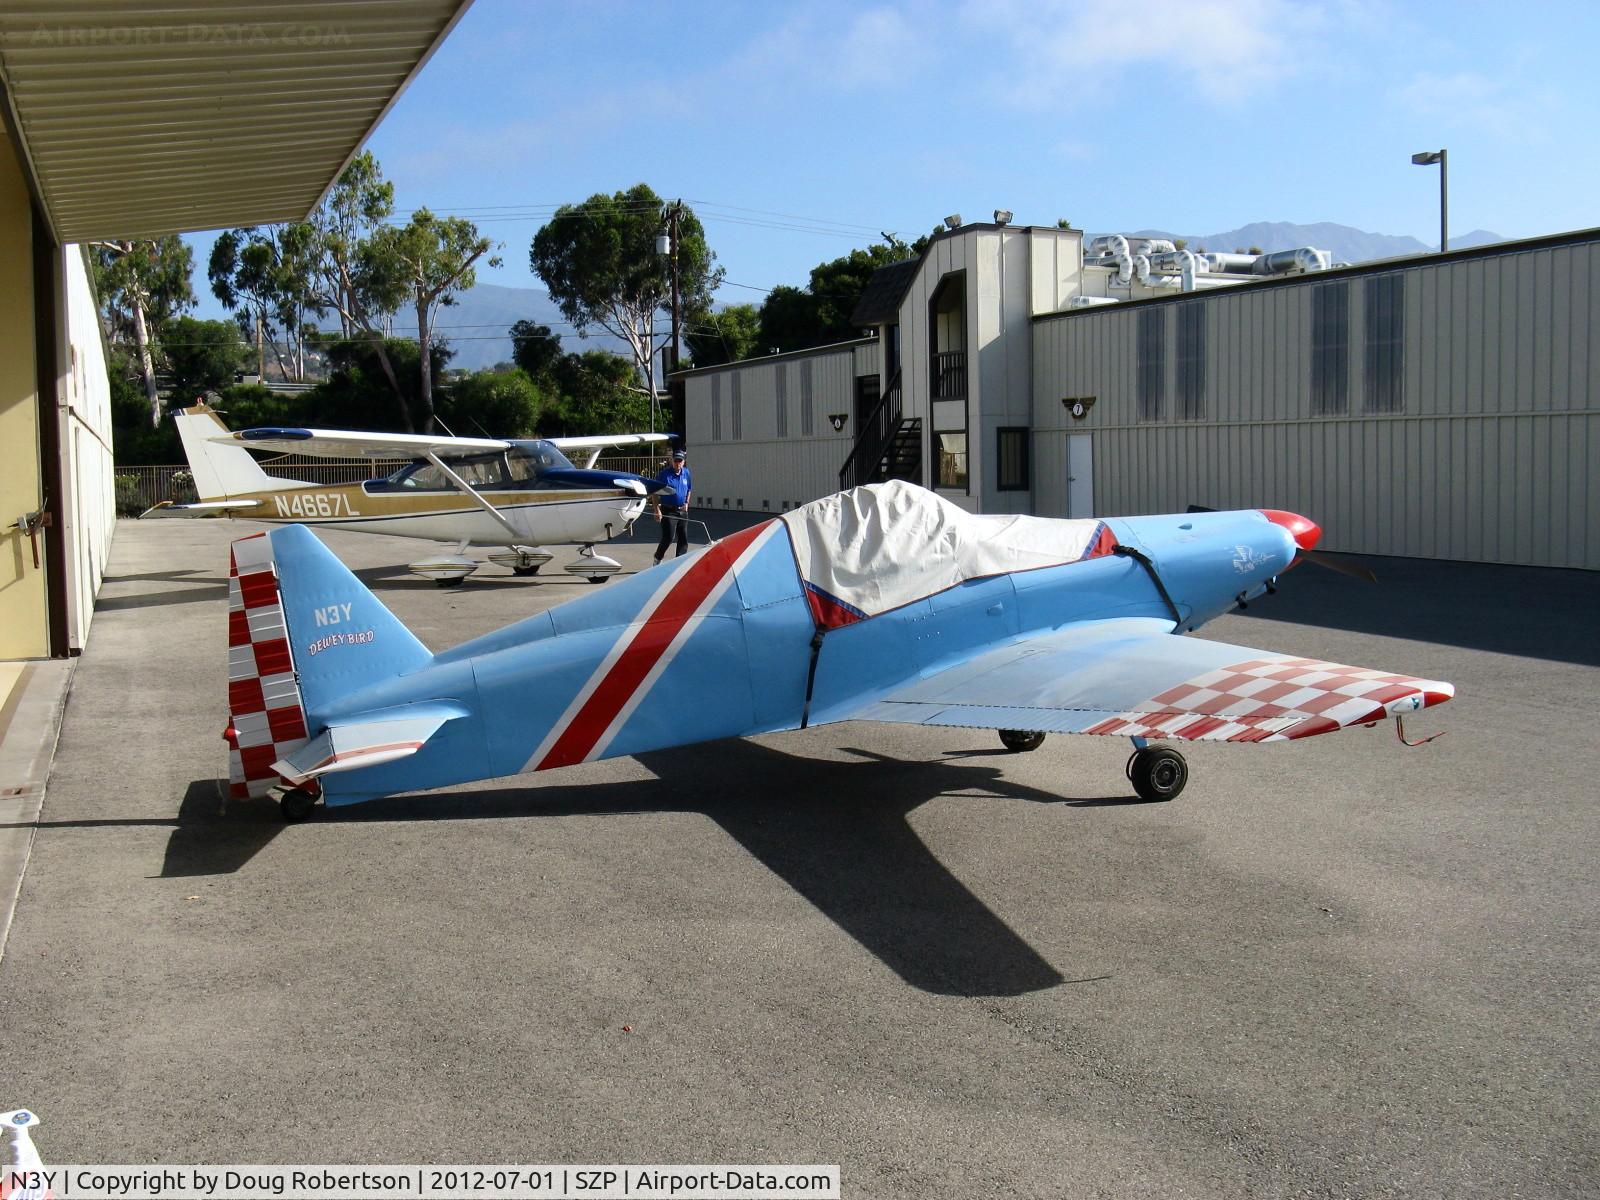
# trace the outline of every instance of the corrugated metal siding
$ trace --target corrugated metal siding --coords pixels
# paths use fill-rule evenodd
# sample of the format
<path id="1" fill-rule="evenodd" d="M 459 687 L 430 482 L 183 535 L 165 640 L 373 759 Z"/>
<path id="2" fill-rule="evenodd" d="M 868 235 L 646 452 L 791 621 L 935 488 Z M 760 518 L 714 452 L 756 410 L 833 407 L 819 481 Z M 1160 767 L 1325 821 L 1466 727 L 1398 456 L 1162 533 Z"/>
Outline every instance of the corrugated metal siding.
<path id="1" fill-rule="evenodd" d="M 208 0 L 53 0 L 48 4 L 0 7 L 0 66 L 39 187 L 60 241 L 73 242 L 302 219 L 462 13 L 468 0 L 323 0 L 273 4 Z"/>
<path id="2" fill-rule="evenodd" d="M 685 419 L 690 462 L 698 504 L 714 508 L 778 511 L 830 494 L 838 490 L 838 472 L 854 440 L 850 422 L 837 434 L 826 419 L 830 412 L 852 412 L 856 373 L 876 373 L 876 347 L 844 347 L 837 351 L 769 362 L 757 360 L 736 368 L 686 376 Z M 790 408 L 785 432 L 779 424 L 780 395 Z M 726 412 L 734 396 L 738 397 L 738 426 Z"/>
<path id="3" fill-rule="evenodd" d="M 1600 358 L 1593 295 L 1600 245 L 1585 243 L 1397 270 L 1405 277 L 1400 412 L 1368 414 L 1365 288 L 1355 279 L 1349 290 L 1348 413 L 1315 417 L 1311 405 L 1311 316 L 1315 279 L 1291 286 L 1206 294 L 1205 420 L 1178 422 L 1170 404 L 1159 422 L 1137 420 L 1137 310 L 1098 309 L 1037 322 L 1034 331 L 1035 511 L 1044 516 L 1066 512 L 1066 434 L 1095 434 L 1095 510 L 1106 515 L 1179 510 L 1191 502 L 1218 507 L 1271 506 L 1303 512 L 1323 523 L 1327 549 L 1600 570 Z M 1084 421 L 1071 420 L 1060 400 L 1092 395 L 1097 401 Z"/>

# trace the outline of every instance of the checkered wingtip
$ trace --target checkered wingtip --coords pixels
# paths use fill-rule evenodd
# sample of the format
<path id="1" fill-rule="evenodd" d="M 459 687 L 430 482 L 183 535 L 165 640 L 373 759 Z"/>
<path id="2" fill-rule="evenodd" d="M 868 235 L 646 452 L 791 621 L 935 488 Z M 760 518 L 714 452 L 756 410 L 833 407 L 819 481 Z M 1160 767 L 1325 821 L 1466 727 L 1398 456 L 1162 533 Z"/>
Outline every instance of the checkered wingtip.
<path id="1" fill-rule="evenodd" d="M 1261 655 L 1252 660 L 1215 669 L 1162 692 L 1137 706 L 1083 729 L 1088 734 L 1199 741 L 1250 742 L 1292 740 L 1385 719 L 1443 703 L 1454 695 L 1454 685 L 1317 660 L 1281 655 Z"/>

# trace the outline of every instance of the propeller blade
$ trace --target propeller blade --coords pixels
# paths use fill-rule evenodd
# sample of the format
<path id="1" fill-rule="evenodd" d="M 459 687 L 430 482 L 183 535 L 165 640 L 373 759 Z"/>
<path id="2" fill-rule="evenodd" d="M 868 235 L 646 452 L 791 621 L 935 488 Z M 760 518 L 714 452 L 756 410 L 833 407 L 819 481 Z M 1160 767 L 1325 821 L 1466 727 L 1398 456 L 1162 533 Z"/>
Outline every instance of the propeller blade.
<path id="1" fill-rule="evenodd" d="M 1319 566 L 1370 583 L 1377 583 L 1377 577 L 1370 569 L 1355 563 L 1349 563 L 1323 552 L 1322 551 L 1301 551 L 1299 557 Z"/>

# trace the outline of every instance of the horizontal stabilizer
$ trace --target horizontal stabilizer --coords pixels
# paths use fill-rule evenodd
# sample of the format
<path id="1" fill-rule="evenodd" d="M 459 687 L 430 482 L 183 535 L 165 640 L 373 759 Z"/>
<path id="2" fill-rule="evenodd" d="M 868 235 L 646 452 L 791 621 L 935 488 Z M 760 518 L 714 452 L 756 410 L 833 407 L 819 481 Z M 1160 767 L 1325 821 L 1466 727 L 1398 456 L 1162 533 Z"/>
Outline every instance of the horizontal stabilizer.
<path id="1" fill-rule="evenodd" d="M 416 753 L 446 722 L 469 714 L 467 707 L 457 702 L 439 700 L 373 711 L 339 719 L 297 750 L 272 764 L 272 770 L 297 785 L 325 774 L 373 766 Z"/>
<path id="2" fill-rule="evenodd" d="M 139 518 L 194 517 L 223 514 L 234 511 L 243 511 L 261 507 L 262 501 L 254 499 L 207 501 L 188 503 L 181 503 L 170 501 L 161 501 L 142 512 Z"/>

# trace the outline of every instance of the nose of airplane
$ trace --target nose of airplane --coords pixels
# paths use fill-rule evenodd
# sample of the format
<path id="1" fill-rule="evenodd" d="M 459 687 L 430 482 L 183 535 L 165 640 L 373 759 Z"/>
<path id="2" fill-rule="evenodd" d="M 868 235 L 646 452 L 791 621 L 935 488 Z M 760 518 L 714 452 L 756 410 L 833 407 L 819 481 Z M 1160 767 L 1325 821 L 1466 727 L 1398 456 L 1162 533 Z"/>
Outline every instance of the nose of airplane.
<path id="1" fill-rule="evenodd" d="M 1281 526 L 1287 530 L 1301 551 L 1311 551 L 1318 543 L 1322 535 L 1322 530 L 1315 522 L 1304 516 L 1280 510 L 1258 510 L 1270 521 Z"/>

